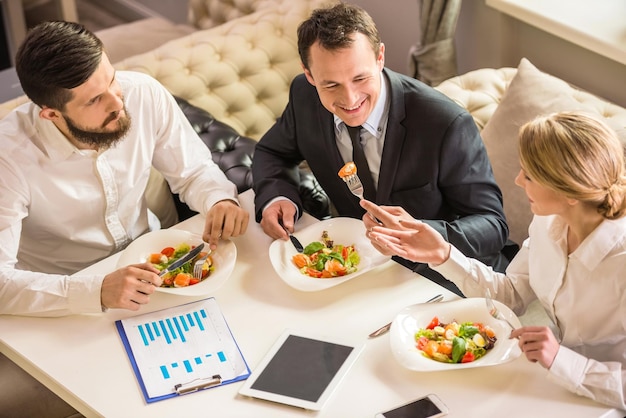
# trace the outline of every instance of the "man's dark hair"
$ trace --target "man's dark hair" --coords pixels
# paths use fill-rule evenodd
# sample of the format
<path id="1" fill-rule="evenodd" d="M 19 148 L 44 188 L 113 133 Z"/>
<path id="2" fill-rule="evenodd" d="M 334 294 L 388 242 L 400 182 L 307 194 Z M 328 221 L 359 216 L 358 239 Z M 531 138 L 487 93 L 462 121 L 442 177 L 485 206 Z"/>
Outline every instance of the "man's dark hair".
<path id="1" fill-rule="evenodd" d="M 309 55 L 310 47 L 318 40 L 320 46 L 328 50 L 336 50 L 349 47 L 353 41 L 353 34 L 360 33 L 366 36 L 372 47 L 373 53 L 377 56 L 380 49 L 381 40 L 378 31 L 372 18 L 366 11 L 357 6 L 344 3 L 340 3 L 332 7 L 317 9 L 312 12 L 310 18 L 301 23 L 298 28 L 298 51 L 302 62 L 305 68 L 309 70 Z"/>
<path id="2" fill-rule="evenodd" d="M 80 24 L 72 22 L 56 21 L 52 21 L 39 24 L 30 30 L 17 52 L 16 57 L 16 71 L 25 94 L 36 104 L 42 107 L 48 107 L 60 110 L 64 110 L 66 103 L 71 100 L 72 94 L 69 90 L 82 84 L 92 76 L 100 64 L 103 50 L 102 42 L 90 31 Z"/>

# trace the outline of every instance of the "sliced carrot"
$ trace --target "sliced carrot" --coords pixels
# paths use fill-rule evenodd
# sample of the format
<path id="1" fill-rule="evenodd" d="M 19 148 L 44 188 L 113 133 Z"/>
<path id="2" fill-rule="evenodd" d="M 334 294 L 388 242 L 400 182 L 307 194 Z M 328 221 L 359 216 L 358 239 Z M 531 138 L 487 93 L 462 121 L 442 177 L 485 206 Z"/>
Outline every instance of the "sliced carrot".
<path id="1" fill-rule="evenodd" d="M 174 286 L 177 287 L 184 287 L 189 286 L 190 282 L 193 277 L 189 274 L 185 273 L 178 273 L 174 279 Z"/>
<path id="2" fill-rule="evenodd" d="M 148 258 L 148 262 L 154 264 L 160 264 L 168 260 L 163 260 L 163 254 L 159 253 L 152 253 L 154 254 L 150 254 Z"/>
<path id="3" fill-rule="evenodd" d="M 448 355 L 451 355 L 452 351 L 452 344 L 449 344 L 445 342 L 441 342 L 438 346 L 437 352 Z"/>
<path id="4" fill-rule="evenodd" d="M 300 253 L 298 253 L 292 257 L 292 259 L 295 264 L 299 269 L 306 266 L 310 264 L 310 259 L 307 255 Z"/>
<path id="5" fill-rule="evenodd" d="M 433 357 L 436 352 L 438 351 L 439 345 L 436 341 L 430 340 L 429 340 L 423 350 L 429 357 Z"/>
<path id="6" fill-rule="evenodd" d="M 335 259 L 331 259 L 325 262 L 325 270 L 327 270 L 333 275 L 338 275 L 341 273 L 345 274 L 346 270 L 346 268 L 342 263 Z"/>
<path id="7" fill-rule="evenodd" d="M 354 162 L 348 162 L 342 167 L 338 173 L 339 177 L 344 178 L 357 173 L 357 168 Z"/>

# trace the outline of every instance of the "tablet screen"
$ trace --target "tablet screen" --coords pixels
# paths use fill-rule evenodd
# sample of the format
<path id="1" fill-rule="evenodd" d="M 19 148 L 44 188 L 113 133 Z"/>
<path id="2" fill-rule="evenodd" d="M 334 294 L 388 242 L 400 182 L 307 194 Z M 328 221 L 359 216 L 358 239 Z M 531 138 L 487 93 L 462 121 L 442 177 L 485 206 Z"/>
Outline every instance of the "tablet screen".
<path id="1" fill-rule="evenodd" d="M 351 352 L 353 347 L 335 344 L 293 335 L 289 335 L 281 347 L 259 376 L 251 388 L 314 402 L 318 401 L 323 392 Z"/>
<path id="2" fill-rule="evenodd" d="M 328 341 L 287 332 L 278 341 L 263 361 L 252 374 L 240 392 L 243 394 L 311 409 L 319 409 L 346 372 L 358 354 L 359 349 L 353 345 Z"/>

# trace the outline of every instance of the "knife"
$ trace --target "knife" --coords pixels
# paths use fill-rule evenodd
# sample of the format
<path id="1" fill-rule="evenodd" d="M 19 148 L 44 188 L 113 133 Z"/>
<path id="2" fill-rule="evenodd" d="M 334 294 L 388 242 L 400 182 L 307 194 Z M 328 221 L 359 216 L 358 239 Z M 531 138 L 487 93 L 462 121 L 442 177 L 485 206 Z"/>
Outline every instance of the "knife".
<path id="1" fill-rule="evenodd" d="M 299 253 L 302 253 L 304 249 L 302 245 L 298 239 L 294 236 L 292 234 L 288 233 L 290 239 L 292 243 L 296 249 Z"/>
<path id="2" fill-rule="evenodd" d="M 283 228 L 288 235 L 290 240 L 294 246 L 296 250 L 300 253 L 302 253 L 304 249 L 303 245 L 301 244 L 299 240 L 288 231 L 284 226 L 281 219 L 280 221 L 279 219 L 279 223 Z"/>
<path id="3" fill-rule="evenodd" d="M 195 247 L 189 252 L 183 256 L 180 257 L 166 268 L 159 273 L 159 276 L 162 276 L 181 267 L 182 266 L 195 258 L 201 251 L 204 247 L 204 242 Z"/>
<path id="4" fill-rule="evenodd" d="M 390 330 L 392 323 L 393 322 L 391 322 L 378 329 L 370 334 L 369 333 L 369 338 L 374 338 L 384 334 Z M 438 302 L 443 299 L 443 295 L 439 294 L 423 303 L 433 303 Z"/>

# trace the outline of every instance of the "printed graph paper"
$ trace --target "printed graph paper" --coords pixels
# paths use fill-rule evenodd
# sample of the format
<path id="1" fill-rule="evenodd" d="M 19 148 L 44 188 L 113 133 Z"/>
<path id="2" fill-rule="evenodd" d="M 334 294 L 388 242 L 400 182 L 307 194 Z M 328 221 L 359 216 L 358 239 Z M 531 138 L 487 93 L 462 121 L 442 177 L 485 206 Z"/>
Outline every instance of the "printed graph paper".
<path id="1" fill-rule="evenodd" d="M 201 379 L 207 379 L 220 374 L 223 384 L 245 379 L 249 376 L 250 371 L 214 298 L 209 299 L 117 321 L 117 326 L 145 395 L 148 402 L 176 395 L 175 386 L 179 384 L 185 385 Z"/>

